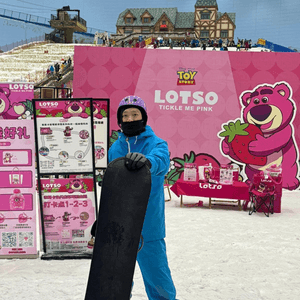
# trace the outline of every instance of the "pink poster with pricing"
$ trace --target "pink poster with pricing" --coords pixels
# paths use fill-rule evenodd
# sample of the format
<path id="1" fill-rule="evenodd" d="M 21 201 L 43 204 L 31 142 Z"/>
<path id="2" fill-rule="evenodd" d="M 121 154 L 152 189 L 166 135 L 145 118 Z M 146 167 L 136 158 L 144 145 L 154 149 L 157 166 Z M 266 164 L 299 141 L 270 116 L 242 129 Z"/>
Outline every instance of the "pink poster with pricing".
<path id="1" fill-rule="evenodd" d="M 91 252 L 91 247 L 87 246 L 91 238 L 90 231 L 96 217 L 95 204 L 95 196 L 92 178 L 71 178 L 69 179 L 41 179 L 41 183 L 43 195 L 43 211 L 46 246 L 47 253 L 62 252 Z"/>
<path id="2" fill-rule="evenodd" d="M 33 120 L 0 120 L 0 258 L 25 257 L 37 257 L 36 224 L 36 200 L 35 177 L 35 148 L 34 127 Z"/>
<path id="3" fill-rule="evenodd" d="M 256 173 L 265 170 L 273 164 L 281 165 L 283 174 L 283 188 L 294 190 L 299 187 L 299 166 L 300 120 L 297 109 L 300 101 L 300 53 L 228 52 L 177 50 L 164 50 L 100 47 L 75 47 L 74 62 L 74 97 L 110 98 L 110 117 L 111 141 L 117 138 L 117 110 L 120 100 L 127 95 L 137 95 L 146 101 L 148 112 L 148 123 L 157 135 L 167 141 L 171 155 L 171 166 L 167 176 L 171 184 L 179 178 L 183 178 L 184 163 L 194 163 L 202 165 L 211 163 L 213 167 L 218 167 L 222 164 L 233 164 L 239 166 L 243 181 L 250 181 Z M 231 140 L 231 132 L 244 130 L 244 123 L 247 124 L 249 139 L 244 141 L 243 134 Z"/>

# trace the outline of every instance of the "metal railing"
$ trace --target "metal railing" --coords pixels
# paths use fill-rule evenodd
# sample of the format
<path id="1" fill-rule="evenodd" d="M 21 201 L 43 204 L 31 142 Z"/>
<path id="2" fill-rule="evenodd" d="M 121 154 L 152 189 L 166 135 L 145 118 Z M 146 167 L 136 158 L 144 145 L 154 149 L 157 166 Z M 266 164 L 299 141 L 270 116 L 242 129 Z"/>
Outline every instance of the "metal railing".
<path id="1" fill-rule="evenodd" d="M 5 44 L 7 45 L 0 46 L 0 52 L 6 52 L 11 50 L 22 45 L 28 44 L 34 42 L 44 41 L 45 39 L 45 35 L 41 35 L 41 36 L 32 37 L 32 38 L 19 41 L 11 43 L 12 44 Z"/>
<path id="2" fill-rule="evenodd" d="M 0 8 L 0 16 L 3 16 L 8 18 L 17 20 L 21 20 L 25 22 L 39 23 L 41 24 L 48 25 L 49 27 L 49 23 L 50 19 L 48 18 L 36 16 L 33 15 L 20 12 L 13 11 L 6 9 Z"/>

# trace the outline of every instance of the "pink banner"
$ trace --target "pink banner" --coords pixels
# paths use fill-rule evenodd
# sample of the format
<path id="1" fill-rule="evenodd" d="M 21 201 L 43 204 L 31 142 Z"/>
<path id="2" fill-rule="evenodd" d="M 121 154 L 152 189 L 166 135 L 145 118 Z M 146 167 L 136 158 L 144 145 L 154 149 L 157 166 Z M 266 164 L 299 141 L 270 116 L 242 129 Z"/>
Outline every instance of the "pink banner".
<path id="1" fill-rule="evenodd" d="M 96 215 L 95 206 L 95 194 L 93 188 L 93 178 L 71 178 L 69 179 L 41 179 L 43 195 L 43 212 L 47 253 L 58 251 L 66 252 L 81 251 L 88 251 L 88 243 L 91 238 L 90 233 L 91 227 L 95 220 Z"/>
<path id="2" fill-rule="evenodd" d="M 46 101 L 40 100 L 36 100 L 36 114 L 37 118 L 43 118 L 48 117 L 54 118 L 68 119 L 72 117 L 79 117 L 83 119 L 87 118 L 91 115 L 90 104 L 89 100 L 72 99 L 68 100 L 62 101 L 57 101 L 53 100 L 53 101 L 48 100 Z"/>
<path id="3" fill-rule="evenodd" d="M 33 120 L 23 120 L 0 120 L 0 155 L 1 159 L 0 164 L 0 257 L 6 257 L 20 256 L 25 257 L 37 257 L 36 228 L 36 204 L 35 169 L 34 158 L 35 152 L 35 148 L 34 127 Z"/>
<path id="4" fill-rule="evenodd" d="M 300 142 L 300 119 L 297 115 L 297 107 L 300 101 L 299 87 L 300 83 L 300 53 L 272 53 L 195 51 L 179 50 L 162 50 L 100 47 L 75 47 L 74 65 L 74 97 L 110 98 L 110 116 L 111 140 L 115 139 L 117 135 L 115 131 L 118 130 L 116 113 L 120 100 L 127 95 L 138 95 L 146 101 L 148 112 L 148 124 L 152 127 L 156 134 L 168 142 L 172 160 L 168 177 L 171 183 L 182 177 L 184 163 L 209 164 L 217 168 L 221 164 L 237 164 L 244 181 L 252 179 L 254 174 L 265 170 L 274 164 L 281 165 L 283 174 L 283 188 L 294 190 L 299 186 L 298 162 L 299 158 L 298 150 Z M 241 132 L 249 131 L 233 137 L 230 132 Z M 244 133 L 250 137 L 245 144 Z M 241 147 L 236 146 L 239 141 L 245 146 Z M 248 128 L 244 128 L 244 122 Z"/>

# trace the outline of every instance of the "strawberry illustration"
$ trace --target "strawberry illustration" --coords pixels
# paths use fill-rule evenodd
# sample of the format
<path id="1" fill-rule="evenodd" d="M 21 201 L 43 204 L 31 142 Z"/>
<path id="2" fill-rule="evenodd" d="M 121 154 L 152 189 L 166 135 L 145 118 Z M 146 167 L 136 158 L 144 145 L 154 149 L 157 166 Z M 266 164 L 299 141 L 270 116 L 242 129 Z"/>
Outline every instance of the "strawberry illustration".
<path id="1" fill-rule="evenodd" d="M 205 153 L 201 153 L 195 154 L 195 152 L 191 151 L 189 156 L 188 154 L 184 154 L 183 158 L 176 157 L 172 158 L 170 166 L 170 169 L 167 175 L 167 179 L 169 183 L 171 185 L 175 183 L 179 178 L 183 178 L 184 174 L 184 167 L 185 163 L 194 163 L 198 166 L 211 164 L 214 168 L 219 168 L 220 164 L 214 157 L 210 155 Z"/>
<path id="2" fill-rule="evenodd" d="M 245 123 L 241 124 L 240 120 L 235 122 L 237 123 L 231 122 L 227 125 L 223 126 L 224 130 L 218 135 L 221 137 L 225 137 L 225 140 L 231 149 L 238 158 L 243 162 L 247 164 L 257 165 L 262 166 L 266 164 L 266 157 L 252 155 L 249 151 L 249 142 L 256 140 L 256 134 L 263 135 L 260 129 L 256 126 L 252 124 Z"/>

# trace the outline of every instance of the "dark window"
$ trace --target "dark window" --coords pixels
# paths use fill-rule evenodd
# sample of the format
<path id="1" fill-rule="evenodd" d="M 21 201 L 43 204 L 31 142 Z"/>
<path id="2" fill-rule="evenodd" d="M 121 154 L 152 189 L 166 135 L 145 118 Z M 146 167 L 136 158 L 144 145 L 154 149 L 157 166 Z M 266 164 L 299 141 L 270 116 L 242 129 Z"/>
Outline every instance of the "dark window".
<path id="1" fill-rule="evenodd" d="M 227 38 L 228 36 L 228 31 L 226 30 L 221 30 L 221 36 L 219 37 L 223 38 Z"/>
<path id="2" fill-rule="evenodd" d="M 148 17 L 145 17 L 144 19 L 144 23 L 149 23 L 149 21 L 150 21 Z"/>
<path id="3" fill-rule="evenodd" d="M 133 30 L 132 28 L 125 28 L 125 34 L 130 34 L 134 31 Z"/>
<path id="4" fill-rule="evenodd" d="M 200 35 L 201 38 L 209 38 L 209 31 L 207 30 L 201 30 Z"/>
<path id="5" fill-rule="evenodd" d="M 127 25 L 129 23 L 131 23 L 132 19 L 131 17 L 127 17 L 126 20 Z"/>
<path id="6" fill-rule="evenodd" d="M 210 19 L 210 13 L 204 12 L 206 13 L 202 12 L 204 13 L 201 13 L 201 19 Z"/>

